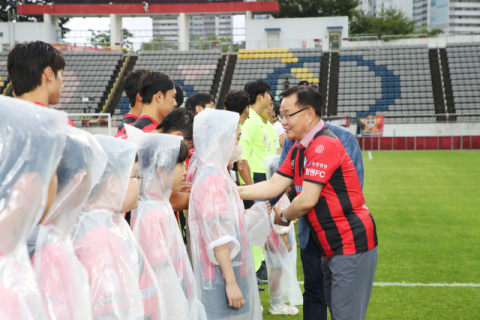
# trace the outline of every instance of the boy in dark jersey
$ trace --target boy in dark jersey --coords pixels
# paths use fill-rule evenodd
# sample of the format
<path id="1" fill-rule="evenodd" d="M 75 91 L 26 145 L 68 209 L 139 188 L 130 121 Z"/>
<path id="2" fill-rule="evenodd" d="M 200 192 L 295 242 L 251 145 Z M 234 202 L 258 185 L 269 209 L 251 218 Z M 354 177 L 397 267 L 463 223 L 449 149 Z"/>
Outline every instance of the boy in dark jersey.
<path id="1" fill-rule="evenodd" d="M 174 108 L 180 108 L 184 102 L 184 93 L 182 87 L 177 83 L 175 83 L 176 95 L 175 99 L 177 103 L 176 107 Z"/>
<path id="2" fill-rule="evenodd" d="M 166 116 L 166 115 L 176 107 L 177 103 L 175 99 L 176 95 L 175 83 L 170 77 L 169 75 L 161 72 L 149 71 L 140 77 L 139 90 L 144 106 L 142 115 L 136 120 L 133 126 L 140 129 L 145 132 L 152 132 Z"/>
<path id="3" fill-rule="evenodd" d="M 124 124 L 133 124 L 143 112 L 143 105 L 141 96 L 139 92 L 139 81 L 142 75 L 149 71 L 143 69 L 139 69 L 132 72 L 125 77 L 123 82 L 123 86 L 131 107 L 129 113 L 124 114 L 124 119 L 120 125 L 119 125 L 116 137 L 120 135 L 125 133 Z"/>
<path id="4" fill-rule="evenodd" d="M 62 53 L 49 44 L 39 41 L 33 41 L 16 44 L 9 53 L 7 61 L 7 67 L 9 78 L 12 84 L 13 90 L 13 95 L 17 98 L 43 106 L 55 105 L 58 104 L 63 88 L 63 81 L 62 77 L 66 64 Z M 69 125 L 74 126 L 72 121 L 68 120 Z"/>

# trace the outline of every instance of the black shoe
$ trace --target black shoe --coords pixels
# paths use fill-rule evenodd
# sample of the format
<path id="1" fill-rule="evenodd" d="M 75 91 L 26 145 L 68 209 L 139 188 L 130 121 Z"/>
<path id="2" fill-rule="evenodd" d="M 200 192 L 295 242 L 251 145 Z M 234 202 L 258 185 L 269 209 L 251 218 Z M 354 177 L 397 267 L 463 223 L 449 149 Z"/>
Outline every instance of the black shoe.
<path id="1" fill-rule="evenodd" d="M 259 285 L 258 290 L 261 291 L 265 291 L 265 288 L 264 287 L 260 287 Z"/>
<path id="2" fill-rule="evenodd" d="M 268 283 L 268 281 L 266 280 L 264 280 L 257 278 L 257 284 L 260 285 L 267 285 Z"/>
<path id="3" fill-rule="evenodd" d="M 256 273 L 257 277 L 257 279 L 264 280 L 268 280 L 267 269 L 264 261 L 263 261 L 260 268 L 259 269 Z"/>

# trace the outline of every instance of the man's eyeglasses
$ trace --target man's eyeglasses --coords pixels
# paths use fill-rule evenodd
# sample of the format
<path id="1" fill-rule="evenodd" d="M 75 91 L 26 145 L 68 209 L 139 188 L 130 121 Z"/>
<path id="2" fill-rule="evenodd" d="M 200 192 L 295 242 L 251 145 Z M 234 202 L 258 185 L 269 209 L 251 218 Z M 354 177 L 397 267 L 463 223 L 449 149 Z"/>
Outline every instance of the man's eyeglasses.
<path id="1" fill-rule="evenodd" d="M 136 176 L 129 177 L 132 179 L 137 179 L 138 183 L 139 183 L 139 187 L 141 187 L 143 183 L 143 176 L 138 175 Z"/>
<path id="2" fill-rule="evenodd" d="M 287 122 L 290 118 L 291 117 L 301 112 L 312 108 L 306 108 L 304 109 L 303 109 L 289 115 L 280 115 L 279 113 L 278 117 L 279 121 L 283 122 L 283 121 Z"/>

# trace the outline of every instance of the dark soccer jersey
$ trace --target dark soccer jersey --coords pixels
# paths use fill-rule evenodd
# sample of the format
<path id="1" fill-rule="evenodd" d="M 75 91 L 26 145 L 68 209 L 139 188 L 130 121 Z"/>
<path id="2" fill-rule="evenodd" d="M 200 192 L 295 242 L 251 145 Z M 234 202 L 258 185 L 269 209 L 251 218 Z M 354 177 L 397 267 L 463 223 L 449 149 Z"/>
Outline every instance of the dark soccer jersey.
<path id="1" fill-rule="evenodd" d="M 319 199 L 315 207 L 304 216 L 305 220 L 311 229 L 315 241 L 320 248 L 324 256 L 355 254 L 367 251 L 374 248 L 378 243 L 375 223 L 373 217 L 366 206 L 357 172 L 348 154 L 340 141 L 325 125 L 321 131 L 317 132 L 307 148 L 301 146 L 294 145 L 277 173 L 288 178 L 294 179 L 297 194 L 301 193 L 304 181 L 319 184 L 323 186 Z"/>
<path id="2" fill-rule="evenodd" d="M 124 134 L 126 133 L 125 126 L 123 125 L 128 124 L 132 125 L 138 118 L 137 116 L 127 113 L 126 115 L 125 113 L 124 119 L 122 122 L 119 126 L 117 131 L 117 135 Z"/>
<path id="3" fill-rule="evenodd" d="M 145 115 L 141 115 L 134 123 L 133 126 L 140 129 L 144 132 L 151 132 L 155 130 L 158 125 L 158 124 L 154 119 L 149 116 Z"/>

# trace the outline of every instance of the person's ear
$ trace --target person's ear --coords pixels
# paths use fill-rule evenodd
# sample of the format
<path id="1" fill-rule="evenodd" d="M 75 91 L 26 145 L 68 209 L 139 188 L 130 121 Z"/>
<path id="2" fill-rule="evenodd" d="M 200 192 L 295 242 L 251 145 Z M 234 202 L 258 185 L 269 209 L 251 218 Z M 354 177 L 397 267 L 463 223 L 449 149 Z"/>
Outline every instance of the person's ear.
<path id="1" fill-rule="evenodd" d="M 179 136 L 183 138 L 183 133 L 180 131 L 175 131 L 168 133 L 171 135 Z"/>
<path id="2" fill-rule="evenodd" d="M 142 97 L 141 97 L 140 93 L 137 93 L 136 98 L 136 102 L 141 102 L 142 101 Z"/>
<path id="3" fill-rule="evenodd" d="M 44 69 L 43 74 L 44 75 L 46 80 L 47 80 L 47 83 L 52 83 L 54 81 L 55 77 L 55 75 L 51 67 L 50 68 L 49 66 Z"/>
<path id="4" fill-rule="evenodd" d="M 157 98 L 157 103 L 160 104 L 163 102 L 164 98 L 163 92 L 159 91 L 156 96 Z"/>

